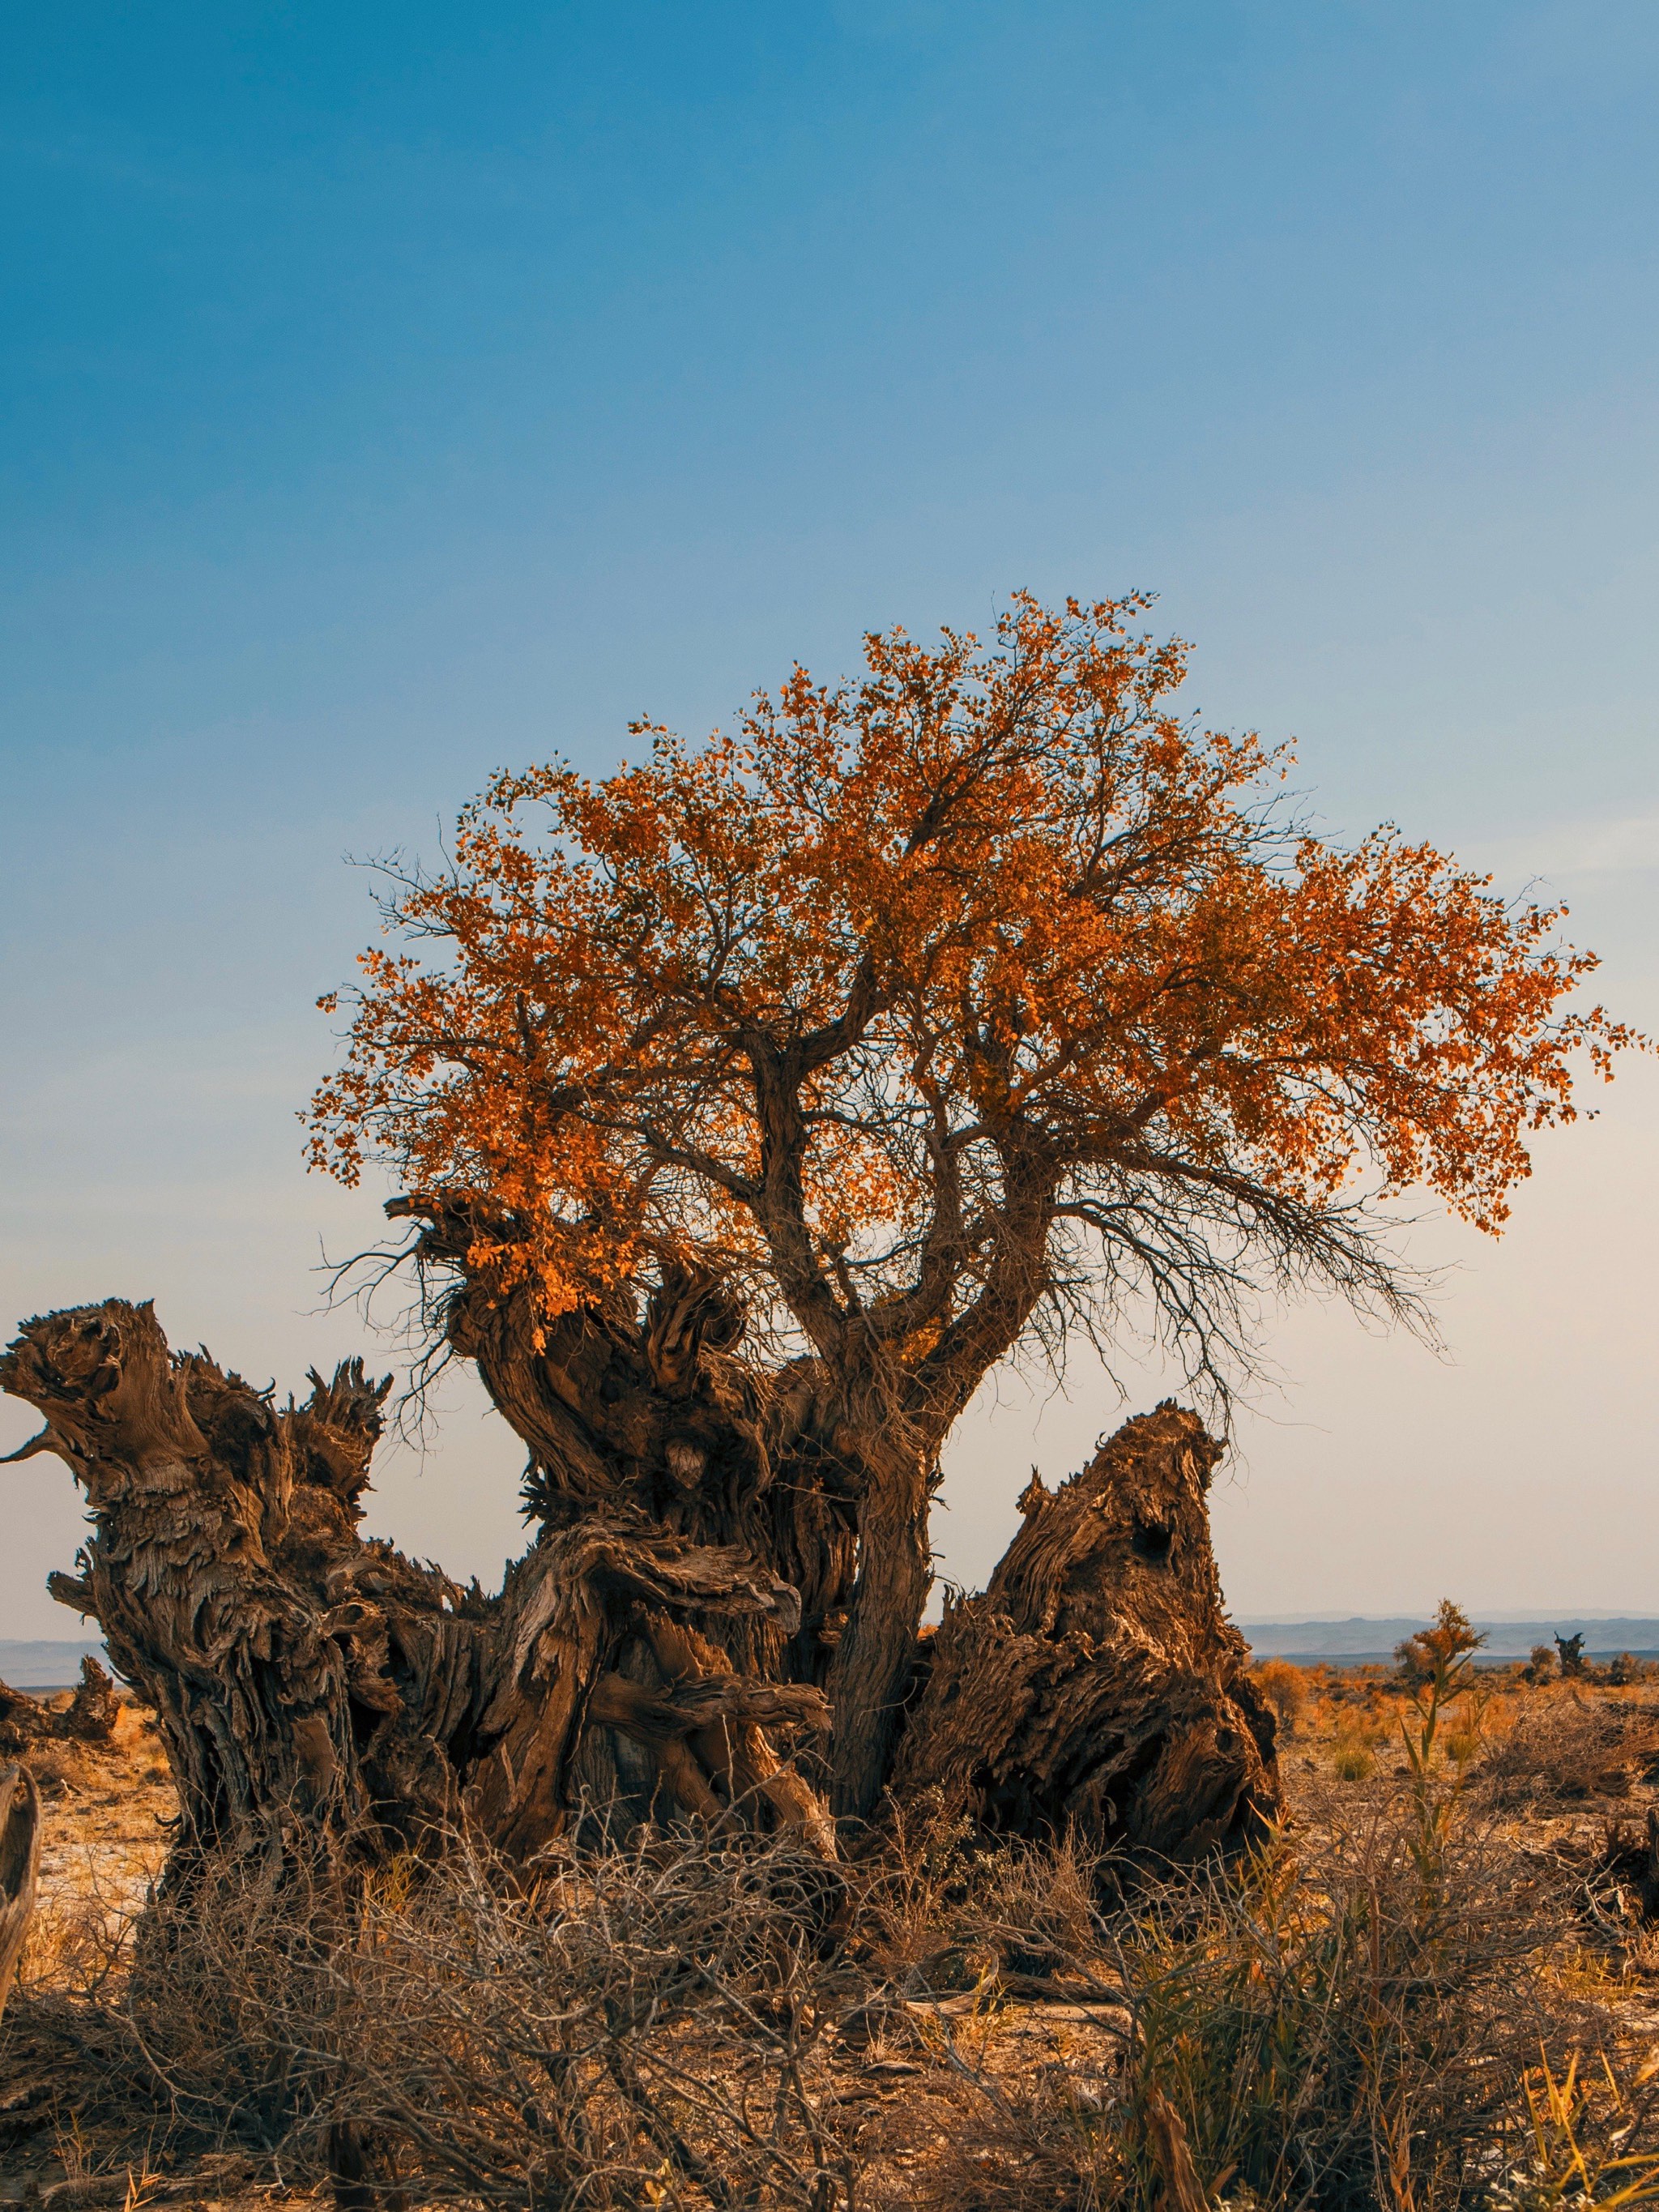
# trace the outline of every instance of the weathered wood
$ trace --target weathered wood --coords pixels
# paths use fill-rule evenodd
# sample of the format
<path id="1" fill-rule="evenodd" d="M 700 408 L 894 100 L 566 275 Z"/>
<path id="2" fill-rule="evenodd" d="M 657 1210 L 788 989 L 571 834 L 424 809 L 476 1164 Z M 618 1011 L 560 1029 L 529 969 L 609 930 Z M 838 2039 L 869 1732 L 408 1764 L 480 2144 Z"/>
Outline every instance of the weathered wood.
<path id="1" fill-rule="evenodd" d="M 41 1842 L 40 1807 L 36 1784 L 27 1769 L 13 1761 L 0 1765 L 0 2014 L 3 2012 L 23 1948 L 35 1900 Z"/>
<path id="2" fill-rule="evenodd" d="M 0 1680 L 0 1757 L 25 1756 L 33 1747 L 49 1742 L 78 1742 L 92 1745 L 106 1744 L 112 1737 L 120 1710 L 111 1679 L 94 1656 L 87 1654 L 81 1662 L 81 1679 L 67 1706 L 57 1710 Z"/>
<path id="3" fill-rule="evenodd" d="M 412 1193 L 387 1204 L 388 1217 L 422 1224 L 412 1256 L 433 1293 L 433 1319 L 456 1352 L 474 1363 L 493 1403 L 526 1447 L 526 1510 L 544 1530 L 560 1530 L 585 1512 L 625 1502 L 658 1525 L 699 1543 L 739 1548 L 770 1564 L 797 1595 L 798 1614 L 792 1630 L 776 1614 L 731 1613 L 704 1624 L 710 1637 L 741 1670 L 823 1686 L 835 1661 L 854 1582 L 857 1510 L 836 1407 L 824 1401 L 822 1375 L 810 1358 L 768 1374 L 735 1355 L 744 1316 L 728 1285 L 704 1269 L 672 1269 L 640 1310 L 625 1296 L 542 1319 L 525 1284 L 502 1285 L 499 1267 L 476 1262 L 477 1249 L 510 1249 L 521 1233 L 510 1212 L 477 1196 Z"/>
<path id="4" fill-rule="evenodd" d="M 228 1848 L 282 1859 L 297 1832 L 356 1853 L 422 1847 L 467 1822 L 507 1853 L 527 1856 L 575 1820 L 633 1825 L 673 1816 L 789 1827 L 827 1856 L 836 1847 L 821 1753 L 839 1669 L 914 1688 L 836 1759 L 846 1807 L 940 1787 L 970 1796 L 988 1827 L 1025 1834 L 1078 1826 L 1100 1844 L 1170 1858 L 1241 1840 L 1273 1810 L 1272 1722 L 1246 1678 L 1244 1644 L 1221 1614 L 1204 1492 L 1217 1449 L 1192 1415 L 1169 1406 L 1128 1427 L 1058 1494 L 1027 1491 L 1024 1524 L 982 1597 L 955 1603 L 932 1639 L 869 1651 L 875 1625 L 901 1626 L 914 1592 L 840 1623 L 852 1550 L 836 1486 L 856 1449 L 829 1422 L 804 1366 L 763 1389 L 731 1359 L 709 1286 L 689 1278 L 633 1322 L 624 1312 L 568 1316 L 540 1346 L 493 1307 L 453 1304 L 451 1330 L 481 1358 L 475 1327 L 495 1329 L 489 1377 L 527 1432 L 539 1532 L 496 1597 L 462 1587 L 358 1531 L 386 1389 L 351 1361 L 283 1407 L 198 1353 L 171 1355 L 151 1308 L 114 1302 L 34 1320 L 0 1361 L 0 1386 L 36 1405 L 48 1425 L 29 1447 L 64 1457 L 85 1487 L 94 1524 L 75 1577 L 53 1577 L 54 1594 L 100 1621 L 115 1668 L 154 1708 L 181 1796 L 181 1852 Z M 917 1534 L 865 1513 L 860 1581 L 914 1575 Z M 912 1483 L 877 1486 L 925 1530 L 926 1464 L 907 1430 L 855 1450 L 915 1457 Z M 801 1581 L 820 1611 L 804 1622 Z"/>
<path id="5" fill-rule="evenodd" d="M 1206 1491 L 1219 1449 L 1192 1413 L 1169 1403 L 1125 1425 L 1081 1473 L 1052 1493 L 1035 1476 L 1021 1501 L 1024 1521 L 983 1595 L 951 1604 L 931 1642 L 925 1685 L 911 1709 L 894 1784 L 902 1796 L 934 1788 L 966 1799 L 989 1828 L 1021 1836 L 1077 1832 L 1088 1845 L 1150 1862 L 1181 1861 L 1257 1835 L 1277 1809 L 1273 1717 L 1249 1680 L 1245 1642 L 1224 1616 L 1210 1540 Z"/>
<path id="6" fill-rule="evenodd" d="M 492 1599 L 357 1533 L 385 1390 L 352 1361 L 284 1408 L 200 1354 L 170 1355 L 151 1307 L 111 1302 L 32 1321 L 0 1362 L 0 1386 L 34 1404 L 48 1425 L 16 1458 L 49 1450 L 67 1461 L 85 1488 L 94 1523 L 76 1576 L 52 1577 L 53 1594 L 100 1621 L 116 1670 L 154 1707 L 180 1795 L 185 1853 L 222 1846 L 280 1857 L 296 1827 L 367 1852 L 421 1843 L 470 1818 L 501 1849 L 529 1855 L 565 1825 L 585 1789 L 639 1817 L 676 1808 L 701 1811 L 737 1786 L 820 1844 L 830 1832 L 814 1793 L 792 1789 L 765 1737 L 767 1726 L 823 1728 L 823 1700 L 741 1680 L 714 1647 L 686 1642 L 664 1667 L 662 1621 L 759 1622 L 779 1649 L 799 1627 L 795 1591 L 743 1548 L 699 1542 L 653 1518 L 623 1490 L 547 1528 Z M 647 1731 L 643 1771 L 623 1772 L 615 1746 L 641 1734 L 592 1705 L 596 1687 L 629 1652 L 656 1669 L 644 1686 L 689 1719 L 684 1729 Z"/>

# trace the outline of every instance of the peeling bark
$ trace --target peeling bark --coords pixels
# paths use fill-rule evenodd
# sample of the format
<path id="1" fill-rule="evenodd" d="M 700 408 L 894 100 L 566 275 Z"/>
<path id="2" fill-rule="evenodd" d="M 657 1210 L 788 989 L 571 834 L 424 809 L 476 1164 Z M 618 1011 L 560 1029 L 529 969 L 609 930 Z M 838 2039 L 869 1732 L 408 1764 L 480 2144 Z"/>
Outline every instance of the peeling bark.
<path id="1" fill-rule="evenodd" d="M 25 1941 L 35 1900 L 41 1842 L 40 1801 L 34 1781 L 25 1767 L 9 1762 L 0 1765 L 0 2014 L 3 2012 Z"/>
<path id="2" fill-rule="evenodd" d="M 171 1354 L 151 1308 L 112 1301 L 32 1321 L 0 1362 L 0 1387 L 34 1404 L 48 1425 L 16 1458 L 49 1451 L 66 1460 L 86 1490 L 94 1526 L 75 1577 L 53 1577 L 53 1594 L 100 1622 L 116 1670 L 155 1710 L 182 1800 L 181 1854 L 227 1847 L 282 1861 L 297 1832 L 357 1854 L 429 1846 L 461 1823 L 525 1858 L 571 1824 L 667 1819 L 787 1827 L 833 1856 L 833 1812 L 875 1813 L 884 1790 L 967 1791 L 989 1827 L 1024 1834 L 1079 1825 L 1096 1841 L 1152 1856 L 1178 1857 L 1249 1835 L 1274 1808 L 1272 1724 L 1245 1677 L 1245 1646 L 1221 1614 L 1204 1493 L 1217 1449 L 1192 1415 L 1170 1407 L 1127 1426 L 1086 1470 L 1052 1497 L 1033 1481 L 1023 1527 L 983 1597 L 957 1603 L 931 1640 L 915 1637 L 926 1586 L 927 1441 L 899 1424 L 881 1433 L 826 1394 L 811 1361 L 757 1377 L 730 1350 L 735 1323 L 718 1285 L 687 1272 L 644 1308 L 582 1310 L 537 1332 L 525 1307 L 463 1276 L 446 1304 L 446 1325 L 527 1443 L 526 1495 L 540 1529 L 494 1597 L 358 1533 L 386 1388 L 349 1361 L 284 1407 L 200 1354 Z M 449 1264 L 468 1221 L 428 1208 L 428 1254 Z"/>
<path id="3" fill-rule="evenodd" d="M 1078 1832 L 1089 1845 L 1149 1862 L 1178 1862 L 1257 1836 L 1278 1807 L 1273 1718 L 1247 1675 L 1248 1646 L 1224 1615 L 1210 1540 L 1206 1491 L 1219 1449 L 1192 1413 L 1169 1403 L 1125 1425 L 1081 1473 L 1052 1493 L 1035 1476 L 1020 1502 L 1025 1519 L 983 1595 L 953 1604 L 931 1641 L 926 1683 L 914 1704 L 900 1751 L 894 1786 L 902 1796 L 932 1788 L 967 1797 L 988 1827 L 1022 1837 Z"/>
<path id="4" fill-rule="evenodd" d="M 32 1321 L 0 1362 L 0 1386 L 34 1404 L 48 1425 L 17 1457 L 49 1450 L 67 1461 L 85 1488 L 94 1524 L 76 1577 L 53 1577 L 53 1594 L 100 1622 L 116 1671 L 155 1710 L 185 1813 L 182 1845 L 281 1855 L 296 1826 L 371 1854 L 475 1819 L 504 1850 L 530 1854 L 575 1811 L 578 1776 L 603 1798 L 621 1795 L 635 1817 L 679 1808 L 706 1812 L 739 1768 L 691 1771 L 699 1743 L 743 1743 L 767 1803 L 817 1840 L 828 1833 L 820 1806 L 775 1780 L 783 1763 L 765 1737 L 768 1725 L 821 1729 L 825 1715 L 816 1694 L 757 1698 L 714 1650 L 685 1645 L 650 1725 L 592 1700 L 622 1652 L 646 1649 L 678 1614 L 762 1623 L 780 1643 L 799 1627 L 793 1589 L 742 1550 L 692 1541 L 621 1498 L 544 1534 L 493 1600 L 356 1533 L 386 1384 L 368 1382 L 355 1361 L 284 1408 L 200 1354 L 170 1354 L 151 1308 L 111 1302 Z M 618 1786 L 617 1745 L 632 1740 L 643 1753 Z"/>

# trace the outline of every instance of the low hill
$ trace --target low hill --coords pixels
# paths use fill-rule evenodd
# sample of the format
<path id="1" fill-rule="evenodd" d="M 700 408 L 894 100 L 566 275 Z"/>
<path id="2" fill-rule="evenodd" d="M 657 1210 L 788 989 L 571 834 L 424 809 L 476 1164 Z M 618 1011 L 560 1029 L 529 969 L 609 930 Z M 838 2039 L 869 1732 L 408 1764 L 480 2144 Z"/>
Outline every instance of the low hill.
<path id="1" fill-rule="evenodd" d="M 1241 1619 L 1237 1624 L 1257 1657 L 1356 1659 L 1389 1658 L 1398 1643 L 1428 1624 L 1426 1616 L 1352 1617 L 1273 1622 Z M 1588 1656 L 1601 1657 L 1627 1652 L 1645 1656 L 1659 1656 L 1659 1617 L 1565 1613 L 1534 1619 L 1474 1619 L 1474 1626 L 1487 1636 L 1482 1656 L 1493 1659 L 1525 1658 L 1534 1645 L 1583 1632 Z"/>
<path id="2" fill-rule="evenodd" d="M 89 1654 L 103 1657 L 103 1644 L 99 1639 L 49 1639 L 20 1640 L 0 1639 L 0 1679 L 17 1689 L 34 1689 L 71 1686 L 78 1680 L 82 1657 Z"/>

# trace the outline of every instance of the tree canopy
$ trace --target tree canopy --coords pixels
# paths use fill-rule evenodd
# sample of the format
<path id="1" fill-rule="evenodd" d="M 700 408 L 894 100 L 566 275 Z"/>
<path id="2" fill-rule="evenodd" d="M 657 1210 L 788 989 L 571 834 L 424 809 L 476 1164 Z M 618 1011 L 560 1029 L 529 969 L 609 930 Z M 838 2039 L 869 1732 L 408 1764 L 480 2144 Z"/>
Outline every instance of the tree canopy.
<path id="1" fill-rule="evenodd" d="M 383 910 L 391 941 L 365 952 L 350 1006 L 349 1049 L 311 1107 L 313 1159 L 349 1183 L 374 1156 L 414 1191 L 486 1195 L 512 1236 L 478 1228 L 468 1268 L 529 1289 L 547 1320 L 696 1263 L 743 1291 L 754 1335 L 846 1370 L 865 1362 L 902 1376 L 905 1403 L 948 1425 L 988 1370 L 1016 1346 L 1149 1311 L 1194 1370 L 1224 1384 L 1257 1286 L 1304 1281 L 1395 1312 L 1407 1299 L 1383 1236 L 1389 1200 L 1421 1185 L 1486 1231 L 1499 1230 L 1533 1131 L 1571 1118 L 1575 1057 L 1603 1072 L 1631 1034 L 1599 1009 L 1565 1004 L 1595 958 L 1557 942 L 1559 910 L 1503 901 L 1486 878 L 1386 826 L 1347 850 L 1300 825 L 1285 795 L 1288 752 L 1201 726 L 1178 708 L 1187 647 L 1143 635 L 1144 598 L 1048 608 L 1017 594 L 989 641 L 946 629 L 931 649 L 897 629 L 866 637 L 861 679 L 821 685 L 803 669 L 702 744 L 641 721 L 641 757 L 596 781 L 559 763 L 500 774 L 461 816 L 448 861 L 434 872 L 392 863 Z"/>

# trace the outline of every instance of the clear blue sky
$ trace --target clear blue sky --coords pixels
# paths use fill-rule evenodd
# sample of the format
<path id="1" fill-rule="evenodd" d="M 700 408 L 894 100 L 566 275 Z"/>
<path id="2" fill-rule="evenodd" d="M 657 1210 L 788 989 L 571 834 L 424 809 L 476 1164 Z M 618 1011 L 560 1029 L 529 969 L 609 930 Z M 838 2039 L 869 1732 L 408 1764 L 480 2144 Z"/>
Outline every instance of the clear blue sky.
<path id="1" fill-rule="evenodd" d="M 1343 834 L 1384 816 L 1568 894 L 1620 1010 L 1659 1023 L 1659 9 L 1652 2 L 1076 5 L 933 0 L 753 6 L 80 5 L 7 9 L 0 106 L 0 1318 L 106 1293 L 156 1294 L 168 1329 L 266 1376 L 362 1344 L 354 1317 L 318 1316 L 317 1240 L 348 1245 L 373 1214 L 301 1176 L 293 1113 L 330 1052 L 313 995 L 344 975 L 370 916 L 344 852 L 423 846 L 492 767 L 561 750 L 603 769 L 638 711 L 699 730 L 799 656 L 827 674 L 852 663 L 864 627 L 984 623 L 1004 591 L 1158 589 L 1160 618 L 1198 641 L 1193 698 L 1213 720 L 1300 739 L 1304 787 Z M 1249 1479 L 1218 1500 L 1224 1567 L 1241 1610 L 1421 1602 L 1659 1604 L 1650 1385 L 1659 1097 L 1640 1071 L 1596 1124 L 1548 1150 L 1506 1245 L 1471 1253 L 1443 1309 L 1456 1367 L 1306 1317 L 1278 1340 L 1288 1393 L 1246 1435 Z M 426 1467 L 388 1470 L 387 1525 L 485 1571 L 512 1538 L 512 1452 L 459 1401 Z M 1038 1427 L 1018 1396 L 963 1440 L 942 1537 L 956 1573 L 983 1571 L 1033 1455 L 1060 1474 L 1114 1409 L 1084 1381 Z M 75 1511 L 53 1462 L 1 1474 L 0 1633 L 74 1632 L 38 1587 L 74 1541 Z"/>

